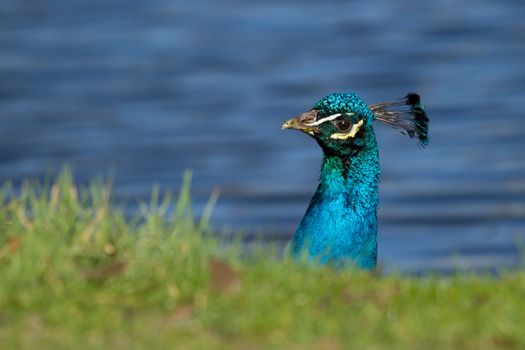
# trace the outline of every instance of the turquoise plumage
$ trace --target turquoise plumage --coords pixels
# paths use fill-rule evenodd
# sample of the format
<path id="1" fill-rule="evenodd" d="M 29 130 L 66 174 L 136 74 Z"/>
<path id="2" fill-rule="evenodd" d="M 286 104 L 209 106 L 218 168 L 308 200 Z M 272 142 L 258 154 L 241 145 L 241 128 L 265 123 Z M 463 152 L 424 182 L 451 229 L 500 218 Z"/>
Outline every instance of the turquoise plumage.
<path id="1" fill-rule="evenodd" d="M 380 120 L 411 137 L 417 137 L 421 145 L 428 145 L 428 119 L 417 94 L 411 93 L 401 100 L 368 106 L 355 94 L 333 93 L 319 100 L 311 110 L 285 122 L 283 128 L 303 131 L 313 137 L 321 147 L 324 155 L 319 184 L 307 210 L 291 241 L 291 251 L 294 256 L 305 254 L 323 264 L 327 263 L 341 267 L 352 265 L 365 269 L 375 269 L 377 261 L 377 226 L 378 184 L 380 170 L 377 144 L 372 123 L 376 120 Z"/>

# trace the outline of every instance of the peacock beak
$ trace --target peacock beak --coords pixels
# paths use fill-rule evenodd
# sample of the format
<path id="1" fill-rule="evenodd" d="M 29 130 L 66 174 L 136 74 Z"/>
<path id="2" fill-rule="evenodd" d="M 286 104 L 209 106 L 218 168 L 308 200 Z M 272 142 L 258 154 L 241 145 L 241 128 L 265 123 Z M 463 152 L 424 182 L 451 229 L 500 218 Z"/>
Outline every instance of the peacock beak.
<path id="1" fill-rule="evenodd" d="M 299 130 L 312 135 L 313 133 L 317 131 L 317 126 L 312 125 L 312 123 L 315 123 L 315 118 L 318 112 L 314 110 L 302 114 L 294 118 L 290 119 L 286 121 L 282 124 L 282 129 L 290 129 Z"/>
<path id="2" fill-rule="evenodd" d="M 282 124 L 282 129 L 299 129 L 299 130 L 303 127 L 298 123 L 297 118 L 293 118 L 286 121 Z"/>

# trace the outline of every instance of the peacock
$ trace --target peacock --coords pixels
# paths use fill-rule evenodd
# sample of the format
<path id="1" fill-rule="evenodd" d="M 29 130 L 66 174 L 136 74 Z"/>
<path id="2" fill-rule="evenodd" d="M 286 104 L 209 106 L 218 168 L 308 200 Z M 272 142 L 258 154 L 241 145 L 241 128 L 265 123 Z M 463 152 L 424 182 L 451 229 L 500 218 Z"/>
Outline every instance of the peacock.
<path id="1" fill-rule="evenodd" d="M 338 267 L 354 266 L 370 270 L 375 269 L 377 262 L 377 228 L 378 184 L 380 173 L 378 150 L 373 125 L 374 120 L 378 120 L 417 140 L 422 147 L 428 146 L 428 130 L 429 120 L 417 93 L 409 93 L 402 99 L 367 106 L 355 93 L 333 93 L 322 98 L 308 111 L 283 123 L 282 129 L 292 129 L 302 131 L 315 139 L 323 151 L 323 159 L 318 186 L 303 218 L 293 236 L 290 243 L 291 254 L 296 257 L 304 255 L 323 264 L 328 264 Z"/>

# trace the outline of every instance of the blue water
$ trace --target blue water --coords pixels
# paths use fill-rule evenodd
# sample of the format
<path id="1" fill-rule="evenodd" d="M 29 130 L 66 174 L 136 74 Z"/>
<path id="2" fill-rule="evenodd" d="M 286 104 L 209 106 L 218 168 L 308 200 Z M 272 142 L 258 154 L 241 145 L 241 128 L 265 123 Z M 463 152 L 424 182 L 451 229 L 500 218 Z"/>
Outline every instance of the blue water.
<path id="1" fill-rule="evenodd" d="M 79 181 L 86 182 L 101 173 L 113 173 L 117 200 L 132 202 L 147 198 L 155 182 L 165 190 L 177 192 L 184 169 L 193 169 L 193 196 L 200 209 L 214 187 L 221 188 L 221 196 L 213 217 L 216 228 L 260 234 L 283 242 L 291 236 L 316 186 L 321 155 L 317 145 L 302 134 L 280 130 L 281 122 L 310 108 L 317 99 L 332 91 L 356 91 L 368 104 L 401 97 L 408 91 L 420 92 L 431 119 L 430 147 L 423 149 L 388 127 L 377 127 L 383 173 L 381 186 L 379 260 L 389 270 L 415 271 L 432 269 L 483 268 L 519 265 L 519 246 L 525 242 L 525 31 L 524 1 L 353 1 L 267 1 L 263 3 L 219 0 L 175 1 L 168 0 L 92 1 L 49 0 L 29 1 L 2 0 L 0 10 L 0 180 L 19 182 L 26 177 L 44 177 L 65 163 L 74 163 Z"/>

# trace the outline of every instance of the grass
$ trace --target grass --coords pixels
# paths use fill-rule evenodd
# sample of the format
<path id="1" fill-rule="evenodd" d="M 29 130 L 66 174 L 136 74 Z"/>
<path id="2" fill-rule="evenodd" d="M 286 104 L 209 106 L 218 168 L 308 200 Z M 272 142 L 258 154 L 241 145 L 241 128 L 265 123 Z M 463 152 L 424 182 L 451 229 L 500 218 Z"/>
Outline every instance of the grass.
<path id="1" fill-rule="evenodd" d="M 239 259 L 240 246 L 235 242 L 226 246 L 209 235 L 208 221 L 210 210 L 199 220 L 194 220 L 191 211 L 188 175 L 176 201 L 154 191 L 151 203 L 143 205 L 135 218 L 126 219 L 121 210 L 110 204 L 110 188 L 99 183 L 85 188 L 76 188 L 69 172 L 65 171 L 54 183 L 47 186 L 34 183 L 25 185 L 16 193 L 7 184 L 0 193 L 0 349 L 352 349 L 525 349 L 525 271 L 503 272 L 500 277 L 472 275 L 412 277 L 399 275 L 382 276 L 353 270 L 337 271 L 309 263 L 279 258 L 273 249 L 261 247 Z"/>

